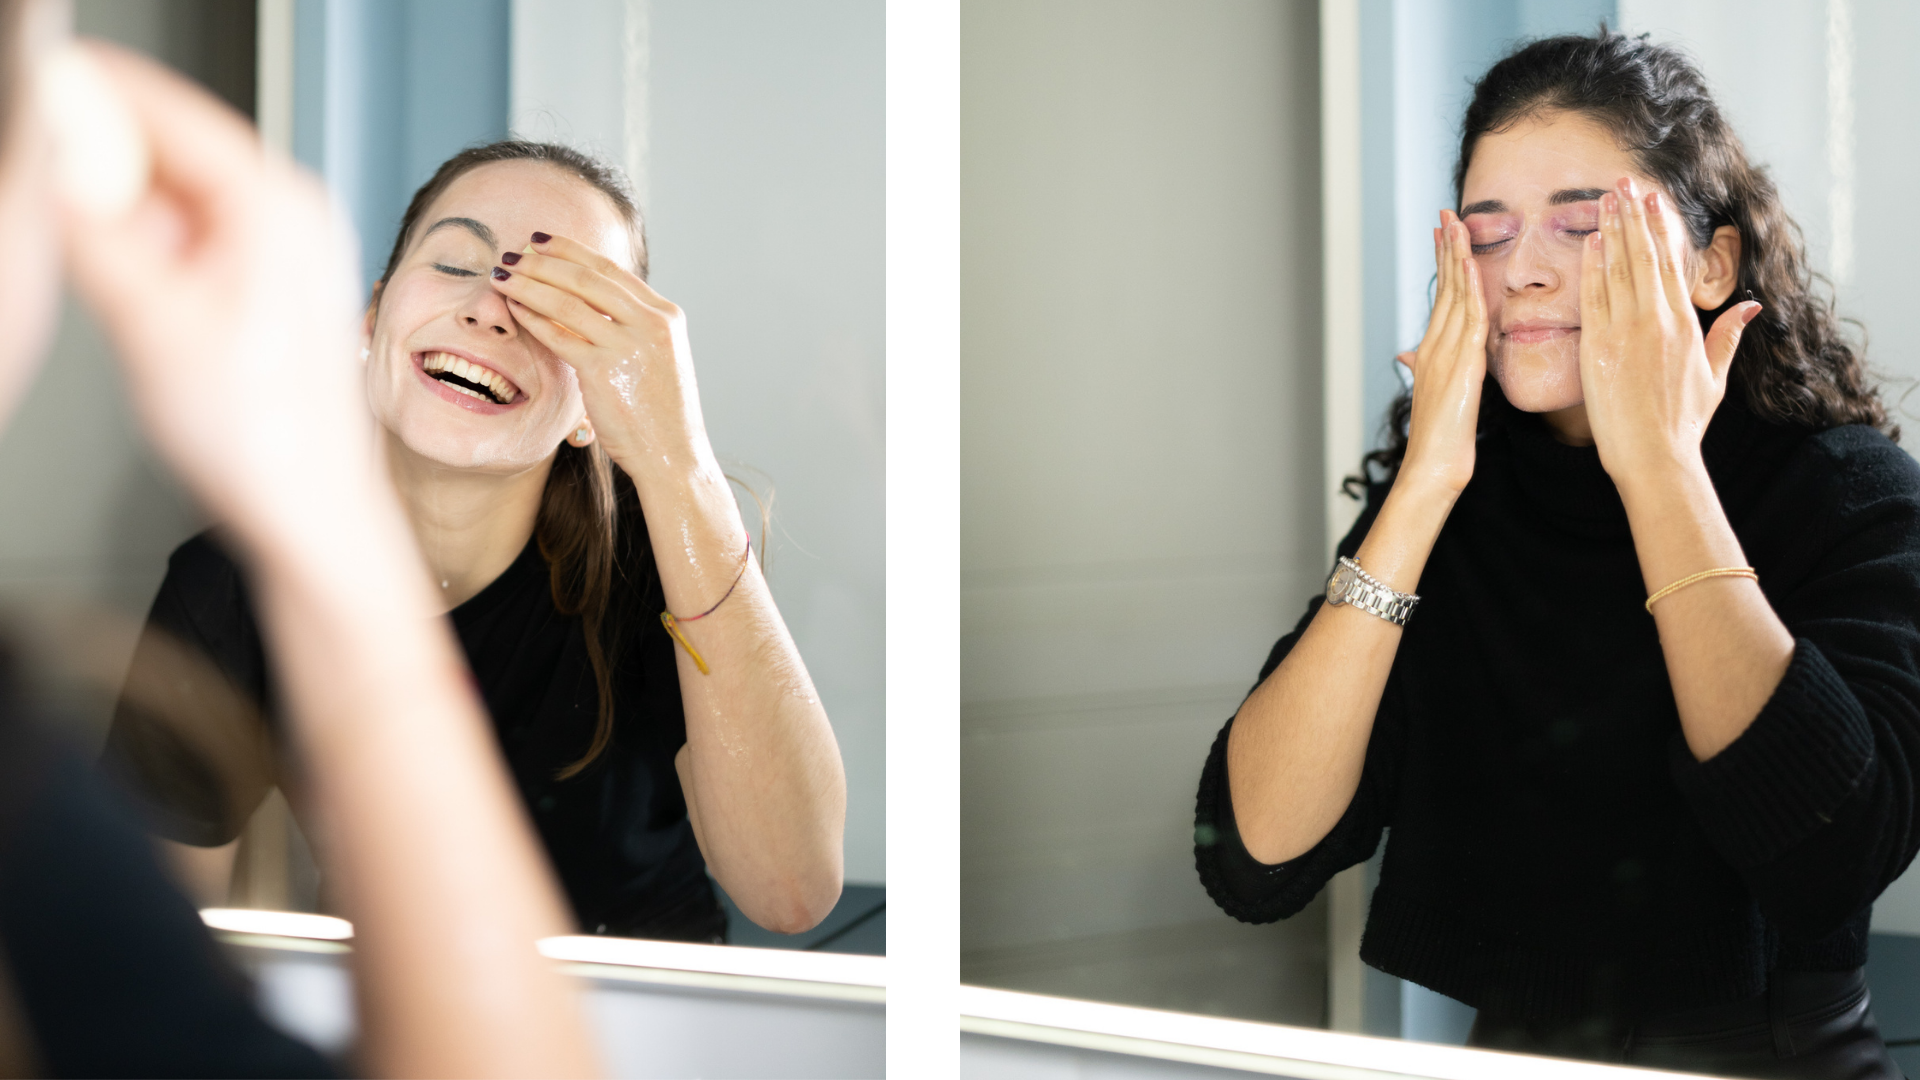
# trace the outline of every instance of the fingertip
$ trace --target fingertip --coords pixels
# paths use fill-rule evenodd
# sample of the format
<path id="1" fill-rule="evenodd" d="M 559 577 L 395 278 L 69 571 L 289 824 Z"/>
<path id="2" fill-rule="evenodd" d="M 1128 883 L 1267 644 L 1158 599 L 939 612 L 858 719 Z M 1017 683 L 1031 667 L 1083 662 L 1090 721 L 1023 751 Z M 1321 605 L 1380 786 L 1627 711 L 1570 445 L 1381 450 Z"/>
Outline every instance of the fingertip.
<path id="1" fill-rule="evenodd" d="M 41 64 L 35 97 L 54 140 L 57 183 L 65 208 L 97 221 L 122 219 L 148 187 L 153 167 L 147 136 L 121 92 L 88 49 L 70 44 Z"/>
<path id="2" fill-rule="evenodd" d="M 1745 309 L 1741 317 L 1741 324 L 1743 328 L 1754 320 L 1763 310 L 1763 305 L 1756 301 L 1748 301 L 1743 305 Z"/>

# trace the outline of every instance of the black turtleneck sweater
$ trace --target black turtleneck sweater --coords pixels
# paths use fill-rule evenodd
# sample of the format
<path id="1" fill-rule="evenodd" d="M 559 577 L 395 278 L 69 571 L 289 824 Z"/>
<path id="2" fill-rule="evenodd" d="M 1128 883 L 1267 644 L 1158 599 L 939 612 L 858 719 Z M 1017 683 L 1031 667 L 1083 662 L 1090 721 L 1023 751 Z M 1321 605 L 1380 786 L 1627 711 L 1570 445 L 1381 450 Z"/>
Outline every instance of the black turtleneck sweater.
<path id="1" fill-rule="evenodd" d="M 1537 418 L 1498 402 L 1479 441 L 1475 472 L 1435 544 L 1418 589 L 1423 598 L 1403 637 L 1373 726 L 1360 786 L 1345 814 L 1316 848 L 1283 865 L 1258 864 L 1239 840 L 1228 793 L 1224 728 L 1204 768 L 1197 803 L 1196 856 L 1201 880 L 1220 907 L 1241 920 L 1266 923 L 1298 913 L 1335 873 L 1367 859 L 1391 830 L 1360 953 L 1373 966 L 1498 1015 L 1541 1021 L 1646 1017 L 1763 993 L 1770 971 L 1840 971 L 1864 964 L 1870 905 L 1920 848 L 1915 785 L 1920 753 L 1920 467 L 1881 433 L 1855 425 L 1818 432 L 1767 425 L 1734 403 L 1722 405 L 1703 441 L 1702 454 L 1727 514 L 1769 602 L 1796 641 L 1788 672 L 1748 729 L 1721 753 L 1701 763 L 1686 748 L 1624 508 L 1594 449 L 1557 444 Z M 1339 551 L 1355 553 L 1387 492 L 1379 485 Z M 1320 604 L 1317 597 L 1296 629 L 1276 644 L 1259 678 L 1278 667 Z"/>

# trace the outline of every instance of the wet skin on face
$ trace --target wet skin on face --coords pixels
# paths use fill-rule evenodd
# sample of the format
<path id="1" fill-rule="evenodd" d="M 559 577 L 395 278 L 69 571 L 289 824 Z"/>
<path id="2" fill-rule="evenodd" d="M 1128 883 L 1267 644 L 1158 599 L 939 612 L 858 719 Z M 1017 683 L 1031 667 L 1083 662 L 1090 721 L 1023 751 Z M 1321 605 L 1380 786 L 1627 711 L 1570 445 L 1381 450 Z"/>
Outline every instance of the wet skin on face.
<path id="1" fill-rule="evenodd" d="M 543 162 L 485 164 L 458 177 L 422 214 L 416 237 L 384 287 L 370 316 L 367 386 L 370 407 L 392 438 L 414 454 L 449 468 L 514 474 L 543 463 L 586 417 L 576 374 L 515 321 L 508 301 L 490 286 L 489 272 L 506 254 L 521 251 L 536 231 L 573 236 L 623 265 L 633 260 L 628 231 L 613 205 L 594 186 Z"/>
<path id="2" fill-rule="evenodd" d="M 1549 112 L 1481 137 L 1476 143 L 1462 189 L 1461 217 L 1468 230 L 1483 285 L 1489 322 L 1488 369 L 1510 402 L 1525 411 L 1557 415 L 1583 403 L 1579 366 L 1580 319 L 1579 294 L 1583 242 L 1598 226 L 1599 200 L 1622 176 L 1631 176 L 1645 190 L 1658 190 L 1604 128 L 1582 116 Z"/>

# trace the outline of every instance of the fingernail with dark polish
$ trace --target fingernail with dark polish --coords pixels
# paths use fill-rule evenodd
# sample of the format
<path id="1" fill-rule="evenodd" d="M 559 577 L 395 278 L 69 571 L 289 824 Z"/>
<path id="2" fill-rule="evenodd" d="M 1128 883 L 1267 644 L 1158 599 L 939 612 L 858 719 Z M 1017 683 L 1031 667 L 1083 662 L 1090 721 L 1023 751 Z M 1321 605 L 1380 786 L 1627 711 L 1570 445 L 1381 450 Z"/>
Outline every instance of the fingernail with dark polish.
<path id="1" fill-rule="evenodd" d="M 548 242 L 552 239 L 551 235 L 543 232 L 535 232 L 530 235 L 534 244 L 543 244 Z"/>
<path id="2" fill-rule="evenodd" d="M 502 254 L 501 258 L 501 262 L 509 266 L 516 265 L 522 257 L 522 254 L 518 252 L 507 252 Z"/>
<path id="3" fill-rule="evenodd" d="M 491 271 L 491 275 L 494 280 L 499 280 L 503 281 L 511 278 L 511 273 L 503 268 L 495 266 Z"/>

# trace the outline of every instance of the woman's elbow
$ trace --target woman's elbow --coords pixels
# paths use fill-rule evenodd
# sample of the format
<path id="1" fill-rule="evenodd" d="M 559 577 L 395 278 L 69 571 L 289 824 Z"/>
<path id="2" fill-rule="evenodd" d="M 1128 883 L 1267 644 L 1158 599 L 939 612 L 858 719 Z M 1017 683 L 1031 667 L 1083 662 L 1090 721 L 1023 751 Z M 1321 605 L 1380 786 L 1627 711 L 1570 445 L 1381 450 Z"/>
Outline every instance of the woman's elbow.
<path id="1" fill-rule="evenodd" d="M 742 909 L 755 923 L 768 930 L 783 934 L 800 934 L 820 924 L 837 904 L 843 887 L 837 874 L 830 878 L 821 875 L 812 880 L 790 879 L 763 893 L 751 909 L 743 904 Z"/>

